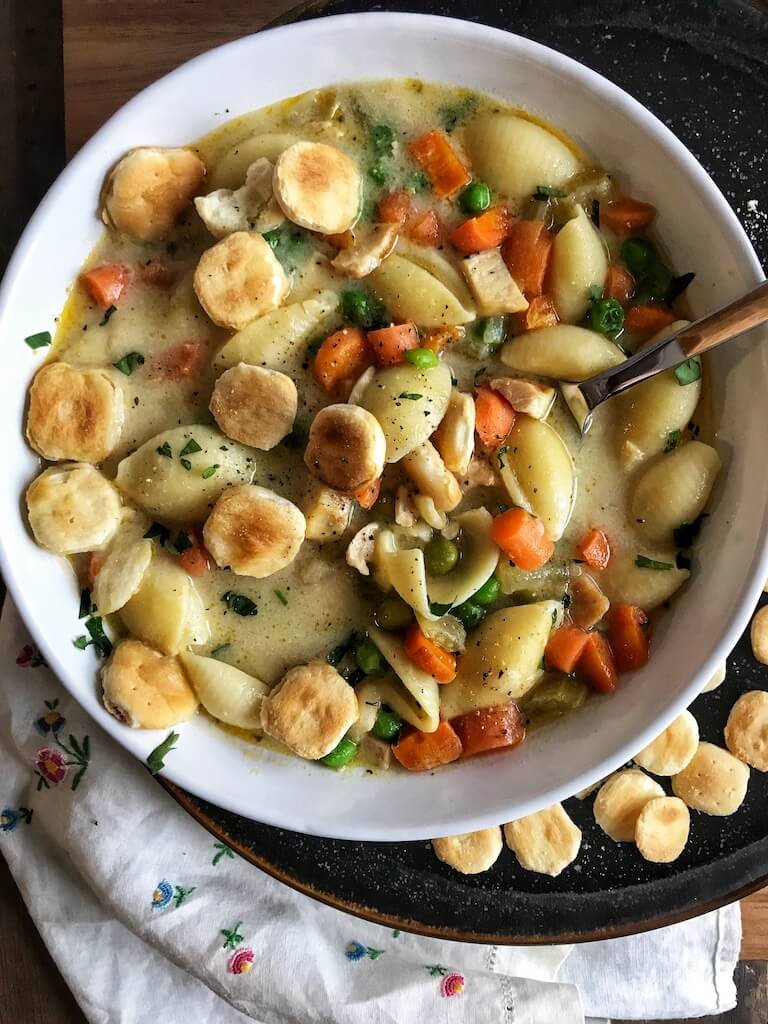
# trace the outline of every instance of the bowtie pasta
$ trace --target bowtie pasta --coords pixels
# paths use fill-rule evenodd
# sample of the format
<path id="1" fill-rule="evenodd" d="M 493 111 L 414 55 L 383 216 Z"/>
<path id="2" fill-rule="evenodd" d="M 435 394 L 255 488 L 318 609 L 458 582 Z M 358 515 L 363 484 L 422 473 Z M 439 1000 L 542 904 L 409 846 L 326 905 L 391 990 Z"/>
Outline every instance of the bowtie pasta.
<path id="1" fill-rule="evenodd" d="M 62 313 L 51 353 L 30 387 L 26 437 L 47 465 L 26 492 L 29 525 L 39 545 L 70 560 L 79 582 L 86 633 L 74 642 L 106 657 L 101 680 L 106 708 L 129 727 L 170 727 L 197 713 L 335 770 L 353 764 L 422 772 L 486 751 L 512 749 L 535 727 L 610 693 L 648 660 L 656 616 L 691 572 L 691 551 L 721 465 L 702 410 L 702 366 L 692 359 L 600 409 L 582 441 L 557 387 L 601 372 L 685 321 L 684 292 L 693 274 L 675 276 L 656 236 L 655 207 L 623 192 L 620 183 L 560 131 L 488 95 L 410 80 L 321 89 L 233 120 L 187 148 L 135 147 L 108 172 L 99 201 L 107 232 L 88 257 Z M 466 870 L 481 870 L 502 845 L 494 829 Z M 545 867 L 554 874 L 573 856 L 571 836 L 567 855 Z M 26 339 L 34 349 L 51 341 L 44 331 Z M 523 858 L 523 833 L 512 843 Z"/>

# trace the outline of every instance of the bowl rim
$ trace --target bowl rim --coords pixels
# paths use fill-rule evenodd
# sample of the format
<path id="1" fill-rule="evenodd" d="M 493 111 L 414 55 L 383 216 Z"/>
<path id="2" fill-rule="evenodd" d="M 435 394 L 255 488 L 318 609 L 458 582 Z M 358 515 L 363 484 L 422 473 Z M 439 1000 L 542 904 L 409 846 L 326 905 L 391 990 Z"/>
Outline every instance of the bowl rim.
<path id="1" fill-rule="evenodd" d="M 50 208 L 98 151 L 104 136 L 132 118 L 134 111 L 168 84 L 191 74 L 198 76 L 228 54 L 246 50 L 257 40 L 310 36 L 319 23 L 340 32 L 373 32 L 397 21 L 399 29 L 423 34 L 446 33 L 471 44 L 487 40 L 577 80 L 582 88 L 639 124 L 674 159 L 708 204 L 716 209 L 724 230 L 734 246 L 735 260 L 756 283 L 764 279 L 760 263 L 741 224 L 722 193 L 686 146 L 654 115 L 637 100 L 598 73 L 551 48 L 518 35 L 478 23 L 432 15 L 389 12 L 374 12 L 314 18 L 262 30 L 214 48 L 184 63 L 145 88 L 115 112 L 70 161 L 43 198 L 16 245 L 0 287 L 0 321 L 17 278 L 24 273 L 27 253 Z M 696 696 L 695 681 L 706 677 L 729 654 L 750 617 L 768 571 L 768 509 L 764 509 L 759 540 L 722 637 L 703 665 L 653 722 L 635 735 L 634 750 L 644 746 Z M 347 822 L 331 826 L 308 811 L 300 823 L 290 819 L 274 804 L 258 817 L 267 824 L 333 838 L 396 842 L 488 827 L 492 814 L 467 812 L 431 825 L 349 829 Z M 57 677 L 78 702 L 77 689 L 67 681 L 69 674 L 27 595 L 24 583 L 15 570 L 13 555 L 4 537 L 0 537 L 0 569 L 21 615 Z M 187 772 L 176 768 L 172 758 L 162 773 L 170 781 L 236 813 L 252 818 L 253 810 L 200 775 L 191 780 Z M 604 757 L 599 764 L 548 790 L 548 803 L 563 800 L 625 763 L 629 755 L 625 746 L 611 757 Z M 141 756 L 129 742 L 126 728 L 106 713 L 98 724 L 135 756 Z"/>

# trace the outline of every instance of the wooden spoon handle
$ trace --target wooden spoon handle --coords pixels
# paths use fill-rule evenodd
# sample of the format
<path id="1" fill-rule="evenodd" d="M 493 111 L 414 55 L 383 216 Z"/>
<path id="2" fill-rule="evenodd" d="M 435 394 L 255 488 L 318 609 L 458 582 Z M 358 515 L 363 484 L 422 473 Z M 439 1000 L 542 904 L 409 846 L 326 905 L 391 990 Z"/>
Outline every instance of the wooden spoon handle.
<path id="1" fill-rule="evenodd" d="M 768 321 L 768 280 L 755 289 L 716 312 L 693 324 L 678 335 L 678 342 L 685 353 L 689 356 L 700 354 L 750 329 Z"/>

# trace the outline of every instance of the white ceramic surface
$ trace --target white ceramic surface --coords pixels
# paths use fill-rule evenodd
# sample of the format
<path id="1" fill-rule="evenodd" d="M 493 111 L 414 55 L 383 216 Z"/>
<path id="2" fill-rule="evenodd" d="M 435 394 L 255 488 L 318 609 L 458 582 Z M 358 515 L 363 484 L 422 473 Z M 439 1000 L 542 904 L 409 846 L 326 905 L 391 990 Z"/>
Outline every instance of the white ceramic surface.
<path id="1" fill-rule="evenodd" d="M 337 81 L 413 76 L 491 91 L 558 124 L 618 177 L 629 192 L 657 204 L 661 229 L 679 269 L 697 272 L 690 296 L 695 311 L 702 314 L 755 285 L 763 276 L 753 250 L 728 204 L 695 159 L 652 114 L 612 84 L 571 60 L 525 39 L 475 24 L 418 15 L 368 13 L 311 21 L 245 38 L 196 58 L 144 91 L 117 113 L 74 158 L 41 204 L 20 241 L 0 290 L 0 328 L 6 356 L 0 382 L 0 434 L 4 438 L 0 549 L 4 578 L 46 659 L 71 692 L 108 733 L 139 758 L 145 758 L 164 734 L 128 730 L 105 712 L 98 697 L 96 658 L 71 645 L 80 630 L 76 584 L 67 566 L 33 545 L 20 514 L 21 497 L 38 464 L 22 440 L 26 386 L 45 352 L 34 353 L 22 342 L 25 335 L 52 328 L 79 266 L 101 232 L 94 210 L 103 174 L 117 156 L 135 144 L 187 144 L 225 119 L 302 91 Z M 693 699 L 744 629 L 767 572 L 766 544 L 768 477 L 763 466 L 768 423 L 766 349 L 752 334 L 719 350 L 710 364 L 724 472 L 697 549 L 694 579 L 656 634 L 650 666 L 623 681 L 615 695 L 534 735 L 519 750 L 450 766 L 434 774 L 373 777 L 352 769 L 341 773 L 241 744 L 201 719 L 182 726 L 178 748 L 167 758 L 166 776 L 201 797 L 252 818 L 291 829 L 333 837 L 372 840 L 412 840 L 477 829 L 535 811 L 589 785 L 627 760 Z M 95 758 L 101 757 L 99 736 L 92 737 Z"/>

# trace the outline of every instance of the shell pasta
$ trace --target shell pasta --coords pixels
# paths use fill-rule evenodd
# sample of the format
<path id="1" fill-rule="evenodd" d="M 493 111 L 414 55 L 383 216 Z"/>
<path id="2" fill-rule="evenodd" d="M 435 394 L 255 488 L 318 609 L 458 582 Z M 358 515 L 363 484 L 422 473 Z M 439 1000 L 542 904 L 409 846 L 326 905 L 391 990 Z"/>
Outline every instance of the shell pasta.
<path id="1" fill-rule="evenodd" d="M 30 532 L 41 547 L 72 565 L 86 631 L 75 643 L 104 657 L 99 679 L 106 709 L 131 728 L 169 728 L 203 714 L 237 737 L 338 770 L 356 764 L 369 770 L 428 771 L 487 751 L 512 751 L 530 730 L 578 708 L 583 715 L 649 660 L 657 616 L 696 568 L 694 547 L 723 473 L 714 424 L 707 419 L 705 364 L 693 358 L 598 409 L 588 435 L 581 439 L 558 385 L 589 379 L 688 320 L 685 291 L 692 274 L 675 277 L 653 206 L 622 191 L 622 168 L 604 168 L 559 130 L 492 96 L 410 79 L 325 87 L 234 119 L 184 147 L 138 146 L 118 155 L 97 200 L 106 231 L 83 265 L 60 317 L 52 349 L 30 384 L 25 434 L 43 464 L 24 495 Z"/>

